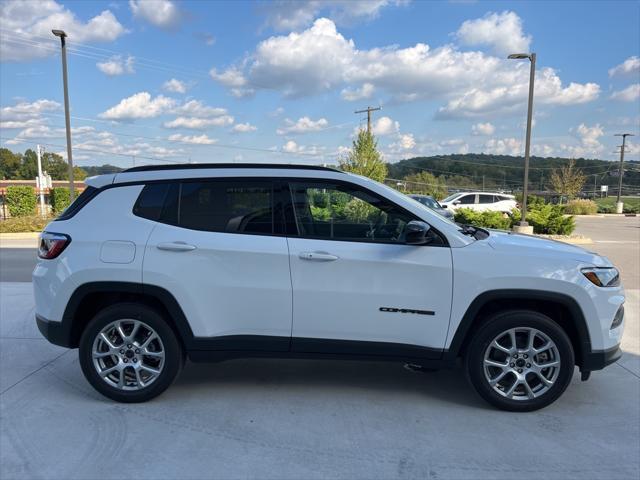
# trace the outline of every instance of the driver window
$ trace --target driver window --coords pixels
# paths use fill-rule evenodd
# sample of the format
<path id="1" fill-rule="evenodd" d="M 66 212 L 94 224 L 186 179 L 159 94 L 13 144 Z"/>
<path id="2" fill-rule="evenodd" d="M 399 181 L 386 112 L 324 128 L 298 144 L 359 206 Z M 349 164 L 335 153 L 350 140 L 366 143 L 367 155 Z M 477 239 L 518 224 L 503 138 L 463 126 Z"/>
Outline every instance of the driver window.
<path id="1" fill-rule="evenodd" d="M 313 182 L 315 183 L 292 183 L 290 186 L 296 222 L 300 236 L 310 238 L 356 241 L 394 243 L 403 243 L 406 224 L 414 218 L 389 202 L 360 189 L 356 186 L 349 185 Z"/>

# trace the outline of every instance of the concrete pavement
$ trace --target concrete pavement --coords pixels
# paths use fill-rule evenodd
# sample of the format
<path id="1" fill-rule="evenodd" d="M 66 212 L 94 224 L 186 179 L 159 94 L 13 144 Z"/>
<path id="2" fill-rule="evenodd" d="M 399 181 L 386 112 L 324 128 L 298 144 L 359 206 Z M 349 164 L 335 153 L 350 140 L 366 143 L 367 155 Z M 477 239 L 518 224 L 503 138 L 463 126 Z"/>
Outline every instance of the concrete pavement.
<path id="1" fill-rule="evenodd" d="M 606 254 L 621 268 L 628 295 L 623 360 L 581 383 L 577 373 L 565 395 L 549 408 L 524 415 L 495 411 L 476 396 L 460 371 L 442 371 L 430 374 L 415 374 L 395 364 L 324 361 L 240 360 L 208 365 L 187 365 L 175 385 L 154 401 L 139 405 L 116 404 L 101 397 L 84 381 L 75 352 L 52 346 L 43 339 L 35 327 L 30 283 L 8 282 L 0 283 L 0 478 L 194 478 L 537 478 L 635 478 L 640 476 L 640 287 L 638 267 L 640 224 L 611 225 L 599 218 L 579 219 L 579 230 L 595 229 L 593 250 Z"/>

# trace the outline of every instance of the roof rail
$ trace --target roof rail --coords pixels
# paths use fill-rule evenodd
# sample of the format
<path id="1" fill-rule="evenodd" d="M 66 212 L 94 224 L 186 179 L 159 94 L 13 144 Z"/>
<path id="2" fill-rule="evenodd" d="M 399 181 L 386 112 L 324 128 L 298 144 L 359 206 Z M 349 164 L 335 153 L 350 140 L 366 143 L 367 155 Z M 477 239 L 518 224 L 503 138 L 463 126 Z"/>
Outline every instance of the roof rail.
<path id="1" fill-rule="evenodd" d="M 136 172 L 158 171 L 171 170 L 211 169 L 220 168 L 238 168 L 257 169 L 261 168 L 272 169 L 291 169 L 314 170 L 318 170 L 338 172 L 343 172 L 335 168 L 313 165 L 279 164 L 245 163 L 198 163 L 196 164 L 175 164 L 138 166 L 126 169 L 119 173 Z"/>

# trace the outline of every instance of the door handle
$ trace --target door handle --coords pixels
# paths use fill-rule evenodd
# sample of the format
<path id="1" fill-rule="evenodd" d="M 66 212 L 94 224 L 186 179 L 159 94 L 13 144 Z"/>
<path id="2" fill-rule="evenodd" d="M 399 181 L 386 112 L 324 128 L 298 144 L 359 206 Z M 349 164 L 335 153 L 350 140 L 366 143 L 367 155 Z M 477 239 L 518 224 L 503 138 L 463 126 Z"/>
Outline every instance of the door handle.
<path id="1" fill-rule="evenodd" d="M 161 243 L 157 245 L 157 248 L 161 250 L 171 251 L 178 252 L 183 252 L 195 250 L 197 247 L 193 245 L 182 242 L 170 242 L 166 243 Z"/>
<path id="2" fill-rule="evenodd" d="M 302 252 L 299 254 L 299 258 L 304 260 L 324 262 L 337 260 L 339 257 L 334 255 L 323 252 Z"/>

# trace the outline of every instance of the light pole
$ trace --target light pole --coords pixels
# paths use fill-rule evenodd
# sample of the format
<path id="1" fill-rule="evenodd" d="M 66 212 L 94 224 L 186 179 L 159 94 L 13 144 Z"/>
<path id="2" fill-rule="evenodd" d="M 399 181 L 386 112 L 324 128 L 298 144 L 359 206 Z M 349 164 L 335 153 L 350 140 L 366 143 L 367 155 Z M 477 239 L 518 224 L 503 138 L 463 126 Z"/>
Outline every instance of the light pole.
<path id="1" fill-rule="evenodd" d="M 620 153 L 619 181 L 619 186 L 617 195 L 616 208 L 616 213 L 623 213 L 623 202 L 621 202 L 621 195 L 623 175 L 623 171 L 624 153 L 625 147 L 626 137 L 635 135 L 628 133 L 623 134 L 616 134 L 613 136 L 620 136 L 623 138 Z"/>
<path id="2" fill-rule="evenodd" d="M 69 169 L 69 177 L 70 199 L 73 202 L 75 195 L 73 166 L 71 140 L 70 118 L 68 90 L 67 70 L 66 49 L 66 43 L 65 39 L 68 35 L 62 30 L 54 30 L 52 32 L 55 36 L 59 37 L 61 41 L 61 55 L 62 59 L 63 81 L 64 94 L 65 114 L 66 134 L 67 150 L 67 154 Z"/>
<path id="3" fill-rule="evenodd" d="M 529 167 L 530 148 L 532 121 L 532 115 L 534 88 L 535 71 L 536 57 L 536 53 L 521 53 L 517 54 L 512 54 L 508 56 L 508 59 L 530 59 L 530 74 L 529 87 L 528 108 L 526 133 L 525 156 L 524 182 L 523 189 L 522 214 L 519 226 L 525 231 L 529 230 L 529 226 L 526 220 L 527 210 L 528 181 Z"/>

